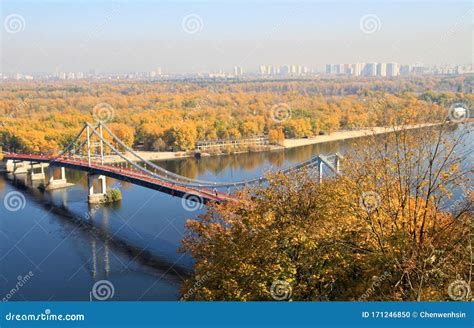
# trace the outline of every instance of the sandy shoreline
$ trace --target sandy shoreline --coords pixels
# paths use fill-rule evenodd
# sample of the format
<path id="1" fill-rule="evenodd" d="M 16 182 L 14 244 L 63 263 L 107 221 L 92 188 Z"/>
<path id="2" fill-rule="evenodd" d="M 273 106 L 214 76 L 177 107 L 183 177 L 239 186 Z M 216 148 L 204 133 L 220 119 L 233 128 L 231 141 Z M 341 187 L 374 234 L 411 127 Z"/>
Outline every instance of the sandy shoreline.
<path id="1" fill-rule="evenodd" d="M 422 124 L 418 125 L 401 127 L 376 127 L 368 129 L 361 130 L 347 131 L 342 131 L 334 132 L 329 135 L 323 135 L 310 138 L 292 139 L 286 139 L 284 142 L 284 148 L 291 148 L 303 146 L 328 142 L 337 141 L 356 138 L 393 132 L 403 129 L 414 129 L 421 128 L 429 126 L 438 125 L 436 124 Z"/>
<path id="2" fill-rule="evenodd" d="M 137 154 L 146 160 L 153 161 L 167 160 L 172 159 L 176 159 L 194 156 L 186 152 L 168 152 L 146 151 L 135 151 Z M 125 160 L 115 154 L 114 156 L 109 156 L 103 161 L 107 163 L 111 163 L 124 162 Z M 128 158 L 132 159 L 137 158 L 127 152 L 125 155 Z"/>
<path id="3" fill-rule="evenodd" d="M 396 128 L 392 127 L 377 127 L 368 129 L 351 131 L 342 131 L 334 132 L 329 135 L 323 135 L 310 138 L 290 139 L 285 139 L 283 146 L 275 146 L 271 149 L 262 151 L 279 150 L 304 146 L 314 144 L 351 139 L 368 136 L 376 134 L 380 134 L 392 132 L 403 129 L 415 129 L 435 125 L 437 124 L 422 124 L 413 126 Z M 155 161 L 184 158 L 194 156 L 194 153 L 186 152 L 167 152 L 145 151 L 136 151 L 136 153 L 146 160 Z M 114 162 L 123 162 L 124 160 L 118 156 L 108 157 L 109 158 L 105 161 L 109 163 Z M 129 158 L 132 156 L 125 155 Z"/>

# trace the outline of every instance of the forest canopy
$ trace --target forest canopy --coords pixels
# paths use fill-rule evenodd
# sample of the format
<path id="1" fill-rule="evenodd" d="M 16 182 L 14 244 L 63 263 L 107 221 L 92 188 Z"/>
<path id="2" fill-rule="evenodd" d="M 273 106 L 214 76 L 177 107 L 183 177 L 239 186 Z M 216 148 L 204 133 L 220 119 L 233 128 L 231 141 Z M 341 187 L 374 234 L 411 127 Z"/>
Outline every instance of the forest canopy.
<path id="1" fill-rule="evenodd" d="M 145 150 L 194 150 L 197 141 L 221 139 L 235 139 L 265 135 L 277 143 L 284 138 L 306 138 L 341 130 L 390 125 L 397 119 L 409 116 L 410 120 L 398 123 L 414 123 L 431 113 L 433 119 L 445 110 L 447 105 L 454 101 L 473 103 L 474 99 L 471 93 L 463 93 L 466 81 L 458 78 L 444 79 L 425 78 L 420 80 L 404 79 L 371 82 L 372 88 L 367 90 L 367 81 L 280 81 L 228 83 L 210 82 L 73 82 L 51 82 L 38 84 L 34 82 L 5 82 L 0 89 L 0 143 L 5 150 L 44 153 L 57 153 L 73 138 L 84 122 L 103 121 L 130 146 L 138 146 Z M 418 92 L 421 84 L 427 91 L 431 88 L 448 91 L 432 91 Z"/>

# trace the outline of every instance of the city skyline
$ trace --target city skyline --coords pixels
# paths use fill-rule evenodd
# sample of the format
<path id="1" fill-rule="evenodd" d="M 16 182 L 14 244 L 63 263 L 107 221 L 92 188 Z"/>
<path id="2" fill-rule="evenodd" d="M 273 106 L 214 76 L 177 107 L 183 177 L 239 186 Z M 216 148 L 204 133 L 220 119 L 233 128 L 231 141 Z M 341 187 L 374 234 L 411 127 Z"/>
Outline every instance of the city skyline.
<path id="1" fill-rule="evenodd" d="M 159 66 L 174 74 L 197 73 L 244 67 L 249 71 L 256 69 L 262 64 L 275 66 L 295 63 L 323 71 L 327 63 L 378 62 L 423 63 L 427 66 L 438 65 L 462 65 L 472 62 L 470 15 L 472 11 L 471 4 L 465 1 L 420 1 L 413 3 L 402 1 L 366 1 L 355 4 L 343 2 L 301 1 L 295 6 L 289 1 L 226 2 L 226 6 L 211 1 L 175 2 L 141 1 L 132 5 L 126 2 L 109 1 L 70 3 L 63 1 L 46 2 L 2 1 L 2 48 L 1 71 L 10 74 L 17 72 L 33 73 L 46 72 L 86 72 L 90 70 L 121 73 L 152 70 Z"/>
<path id="2" fill-rule="evenodd" d="M 139 71 L 122 73 L 112 72 L 99 72 L 95 70 L 81 71 L 61 71 L 36 73 L 32 74 L 23 72 L 7 73 L 0 72 L 0 80 L 28 80 L 41 79 L 64 80 L 99 79 L 107 78 L 120 79 L 140 79 L 157 80 L 169 78 L 184 78 L 189 77 L 212 78 L 297 78 L 325 76 L 377 77 L 392 77 L 414 75 L 452 75 L 473 74 L 474 66 L 470 64 L 462 65 L 426 66 L 421 63 L 408 64 L 392 62 L 375 62 L 365 63 L 351 63 L 326 64 L 324 70 L 297 64 L 273 65 L 263 64 L 251 69 L 243 66 L 236 66 L 232 68 L 196 73 L 189 72 L 185 73 L 173 73 L 159 66 L 150 71 Z"/>

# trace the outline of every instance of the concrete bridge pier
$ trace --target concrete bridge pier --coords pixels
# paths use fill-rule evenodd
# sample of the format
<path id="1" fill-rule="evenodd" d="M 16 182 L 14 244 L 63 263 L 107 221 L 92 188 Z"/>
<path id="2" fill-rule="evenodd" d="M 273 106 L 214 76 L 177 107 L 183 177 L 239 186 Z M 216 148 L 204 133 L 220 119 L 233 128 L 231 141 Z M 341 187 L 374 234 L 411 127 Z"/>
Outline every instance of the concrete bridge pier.
<path id="1" fill-rule="evenodd" d="M 30 162 L 30 177 L 31 181 L 40 180 L 44 180 L 45 178 L 43 163 L 41 163 L 39 164 L 40 172 L 36 173 L 35 172 L 35 167 L 33 162 Z"/>
<path id="2" fill-rule="evenodd" d="M 106 177 L 103 175 L 98 175 L 88 174 L 88 202 L 94 204 L 103 202 L 105 200 L 106 190 Z M 94 189 L 94 180 L 98 179 L 100 182 L 101 189 L 100 193 L 96 193 Z"/>
<path id="3" fill-rule="evenodd" d="M 23 174 L 27 173 L 29 164 L 29 162 L 14 160 L 8 160 L 6 166 L 7 173 L 8 172 L 10 172 L 14 174 Z"/>
<path id="4" fill-rule="evenodd" d="M 319 157 L 318 164 L 318 182 L 321 183 L 323 179 L 323 162 Z"/>
<path id="5" fill-rule="evenodd" d="M 339 154 L 336 153 L 335 158 L 335 168 L 337 173 L 340 173 L 340 158 Z"/>
<path id="6" fill-rule="evenodd" d="M 66 179 L 65 169 L 64 167 L 60 167 L 60 178 L 55 180 L 54 175 L 54 167 L 50 166 L 48 168 L 48 173 L 49 179 L 48 184 L 46 188 L 47 190 L 51 190 L 69 187 L 73 185 L 72 183 L 68 183 Z"/>
<path id="7" fill-rule="evenodd" d="M 15 169 L 14 164 L 15 166 L 14 162 L 16 161 L 12 160 L 7 160 L 5 165 L 5 169 L 7 173 L 13 173 Z"/>

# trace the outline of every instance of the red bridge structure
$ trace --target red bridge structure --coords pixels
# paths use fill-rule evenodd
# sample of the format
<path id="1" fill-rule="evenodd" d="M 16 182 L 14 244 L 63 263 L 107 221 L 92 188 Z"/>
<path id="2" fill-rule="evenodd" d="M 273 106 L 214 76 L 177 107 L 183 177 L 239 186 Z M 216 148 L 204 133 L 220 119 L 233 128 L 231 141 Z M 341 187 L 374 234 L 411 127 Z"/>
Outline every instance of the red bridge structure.
<path id="1" fill-rule="evenodd" d="M 238 200 L 232 193 L 235 188 L 265 182 L 265 176 L 236 182 L 216 182 L 192 179 L 169 171 L 144 158 L 128 146 L 121 140 L 101 121 L 96 124 L 86 123 L 64 150 L 57 155 L 31 154 L 4 152 L 3 159 L 7 161 L 7 171 L 16 172 L 20 169 L 31 174 L 32 178 L 44 178 L 43 164 L 47 163 L 49 179 L 46 188 L 53 189 L 66 186 L 65 168 L 84 171 L 88 173 L 89 203 L 96 203 L 103 201 L 106 193 L 106 177 L 124 181 L 193 201 L 205 203 L 211 201 L 221 202 Z M 320 181 L 322 181 L 324 167 L 334 174 L 340 174 L 340 156 L 336 154 L 331 156 L 317 155 L 308 160 L 281 171 L 285 173 L 306 168 L 317 168 Z M 97 179 L 101 181 L 101 192 L 95 192 L 93 181 Z M 61 168 L 61 179 L 55 179 L 53 172 L 54 167 Z M 38 167 L 42 170 L 39 174 L 34 172 Z"/>

